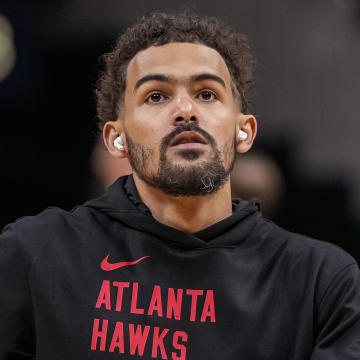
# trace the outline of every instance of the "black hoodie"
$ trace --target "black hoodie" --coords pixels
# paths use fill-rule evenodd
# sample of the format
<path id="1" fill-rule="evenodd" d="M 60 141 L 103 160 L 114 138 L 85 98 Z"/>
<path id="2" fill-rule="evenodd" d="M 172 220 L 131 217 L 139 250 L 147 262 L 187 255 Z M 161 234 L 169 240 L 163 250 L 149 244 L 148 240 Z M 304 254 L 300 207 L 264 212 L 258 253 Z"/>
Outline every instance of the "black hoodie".
<path id="1" fill-rule="evenodd" d="M 39 360 L 102 359 L 139 359 L 309 360 L 360 360 L 360 278 L 358 265 L 350 255 L 334 245 L 285 231 L 262 217 L 255 203 L 234 199 L 232 216 L 196 233 L 188 234 L 157 222 L 138 197 L 133 180 L 131 176 L 119 178 L 102 197 L 88 202 L 70 212 L 51 207 L 35 217 L 24 217 L 5 227 L 0 239 L 0 359 L 35 358 Z"/>

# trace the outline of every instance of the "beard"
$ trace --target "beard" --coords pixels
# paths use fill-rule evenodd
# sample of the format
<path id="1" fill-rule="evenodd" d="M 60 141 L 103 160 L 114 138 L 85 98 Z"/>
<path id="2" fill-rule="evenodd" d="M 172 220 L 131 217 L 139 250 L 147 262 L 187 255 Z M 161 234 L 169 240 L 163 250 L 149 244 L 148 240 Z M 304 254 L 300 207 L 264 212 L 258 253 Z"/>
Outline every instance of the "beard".
<path id="1" fill-rule="evenodd" d="M 147 184 L 161 190 L 165 193 L 172 196 L 191 196 L 208 195 L 216 192 L 221 189 L 228 179 L 230 173 L 234 166 L 235 156 L 236 138 L 234 137 L 232 142 L 224 147 L 223 152 L 224 163 L 221 159 L 221 153 L 217 148 L 214 138 L 194 123 L 180 125 L 162 139 L 160 147 L 160 156 L 158 170 L 154 172 L 149 171 L 153 163 L 154 166 L 154 150 L 134 142 L 126 133 L 126 136 L 130 163 L 134 172 Z M 201 149 L 185 149 L 177 152 L 180 156 L 189 161 L 187 165 L 173 164 L 167 157 L 166 152 L 170 143 L 173 138 L 184 131 L 192 131 L 197 132 L 203 136 L 208 142 L 212 149 L 213 154 L 210 160 L 203 160 L 197 161 L 203 152 Z M 190 163 L 196 161 L 196 163 Z"/>

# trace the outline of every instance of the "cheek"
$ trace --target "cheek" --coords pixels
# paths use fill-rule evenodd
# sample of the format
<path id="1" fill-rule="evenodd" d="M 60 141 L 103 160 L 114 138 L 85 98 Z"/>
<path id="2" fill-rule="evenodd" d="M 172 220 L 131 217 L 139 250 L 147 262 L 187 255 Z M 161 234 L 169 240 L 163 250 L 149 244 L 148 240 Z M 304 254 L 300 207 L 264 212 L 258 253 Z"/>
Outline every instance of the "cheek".
<path id="1" fill-rule="evenodd" d="M 149 112 L 146 112 L 140 109 L 135 111 L 132 116 L 127 118 L 125 123 L 125 127 L 127 132 L 135 142 L 139 143 L 148 147 L 156 150 L 159 146 L 161 142 L 162 137 L 165 136 L 163 127 L 159 126 L 157 119 L 152 116 Z"/>
<path id="2" fill-rule="evenodd" d="M 211 115 L 211 131 L 218 143 L 219 147 L 223 147 L 223 146 L 231 141 L 232 142 L 235 135 L 236 115 L 232 112 L 227 111 L 223 109 L 219 109 L 218 111 L 214 111 Z"/>

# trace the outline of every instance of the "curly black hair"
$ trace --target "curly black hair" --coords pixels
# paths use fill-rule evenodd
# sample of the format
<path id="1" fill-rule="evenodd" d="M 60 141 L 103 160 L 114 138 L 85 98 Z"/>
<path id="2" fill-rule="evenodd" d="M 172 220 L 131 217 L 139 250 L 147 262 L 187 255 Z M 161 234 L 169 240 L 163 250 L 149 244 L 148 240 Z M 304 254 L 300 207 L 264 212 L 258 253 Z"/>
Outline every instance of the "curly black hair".
<path id="1" fill-rule="evenodd" d="M 241 111 L 246 114 L 249 110 L 249 96 L 253 88 L 253 71 L 254 59 L 250 51 L 246 36 L 235 31 L 215 17 L 201 16 L 186 9 L 176 13 L 169 13 L 154 11 L 138 20 L 132 27 L 126 29 L 124 33 L 119 37 L 113 50 L 103 56 L 105 68 L 98 79 L 95 92 L 97 103 L 97 111 L 100 130 L 106 122 L 116 120 L 123 101 L 126 84 L 126 77 L 127 67 L 132 58 L 140 51 L 152 46 L 158 46 L 174 42 L 185 42 L 202 44 L 214 49 L 223 57 L 232 77 L 234 93 L 238 95 L 241 106 Z"/>

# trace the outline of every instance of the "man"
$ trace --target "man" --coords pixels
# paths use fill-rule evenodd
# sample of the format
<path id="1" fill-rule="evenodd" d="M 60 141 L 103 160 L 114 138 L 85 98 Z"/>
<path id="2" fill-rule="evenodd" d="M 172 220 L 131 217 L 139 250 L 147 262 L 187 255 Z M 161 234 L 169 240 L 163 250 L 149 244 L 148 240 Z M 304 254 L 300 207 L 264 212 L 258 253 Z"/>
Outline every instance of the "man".
<path id="1" fill-rule="evenodd" d="M 189 13 L 174 14 L 154 13 L 138 21 L 121 36 L 114 50 L 105 56 L 105 68 L 97 87 L 98 111 L 107 150 L 115 157 L 129 158 L 134 174 L 119 178 L 102 197 L 88 202 L 70 212 L 51 207 L 37 216 L 22 218 L 4 229 L 0 242 L 0 359 L 14 359 L 14 353 L 24 358 L 49 359 L 198 359 L 350 360 L 360 359 L 360 279 L 358 265 L 350 255 L 333 245 L 288 232 L 262 218 L 255 203 L 231 198 L 229 176 L 236 152 L 243 153 L 250 149 L 257 131 L 256 120 L 248 111 L 252 59 L 245 38 L 213 18 L 200 17 Z"/>

